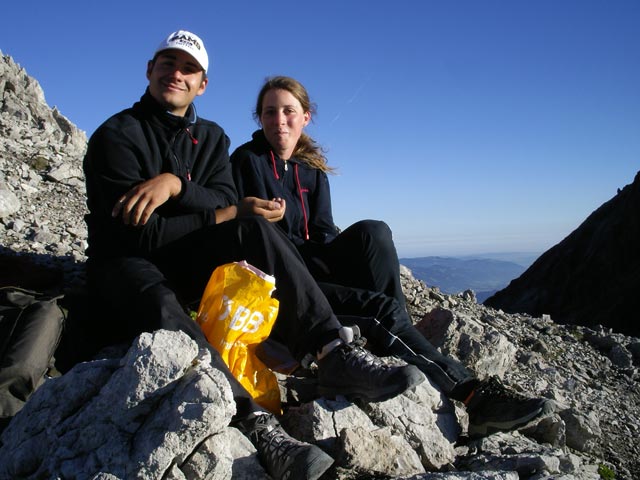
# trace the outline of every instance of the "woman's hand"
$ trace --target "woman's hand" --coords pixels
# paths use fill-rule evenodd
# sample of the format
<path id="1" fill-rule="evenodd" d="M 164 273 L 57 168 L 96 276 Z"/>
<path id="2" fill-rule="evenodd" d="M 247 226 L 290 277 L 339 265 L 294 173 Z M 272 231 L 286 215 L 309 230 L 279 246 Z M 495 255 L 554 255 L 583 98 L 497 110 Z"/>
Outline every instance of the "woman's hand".
<path id="1" fill-rule="evenodd" d="M 284 199 L 276 198 L 269 200 L 262 199 L 255 197 L 245 197 L 238 203 L 238 216 L 245 216 L 256 215 L 261 216 L 270 222 L 279 222 L 284 216 L 286 208 L 286 203 Z"/>

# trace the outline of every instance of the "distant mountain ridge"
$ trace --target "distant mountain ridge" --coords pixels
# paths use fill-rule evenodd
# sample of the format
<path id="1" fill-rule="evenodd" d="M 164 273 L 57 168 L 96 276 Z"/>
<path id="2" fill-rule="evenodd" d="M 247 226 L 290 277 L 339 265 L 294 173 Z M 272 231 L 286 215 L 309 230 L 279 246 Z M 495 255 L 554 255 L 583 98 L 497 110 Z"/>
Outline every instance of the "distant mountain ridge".
<path id="1" fill-rule="evenodd" d="M 474 291 L 480 303 L 497 291 L 508 285 L 510 281 L 521 275 L 535 258 L 535 254 L 488 254 L 486 255 L 456 257 L 434 256 L 400 259 L 400 263 L 409 268 L 415 277 L 423 281 L 428 285 L 438 287 L 443 293 L 454 294 L 469 289 Z M 519 262 L 498 259 L 489 257 L 506 258 L 515 258 Z"/>
<path id="2" fill-rule="evenodd" d="M 610 199 L 589 215 L 580 226 L 559 243 L 547 251 L 524 273 L 486 301 L 486 305 L 511 313 L 526 313 L 536 316 L 549 313 L 555 322 L 591 326 L 602 324 L 629 335 L 640 336 L 640 323 L 638 319 L 637 296 L 640 289 L 640 189 L 640 171 L 631 183 L 620 190 Z"/>

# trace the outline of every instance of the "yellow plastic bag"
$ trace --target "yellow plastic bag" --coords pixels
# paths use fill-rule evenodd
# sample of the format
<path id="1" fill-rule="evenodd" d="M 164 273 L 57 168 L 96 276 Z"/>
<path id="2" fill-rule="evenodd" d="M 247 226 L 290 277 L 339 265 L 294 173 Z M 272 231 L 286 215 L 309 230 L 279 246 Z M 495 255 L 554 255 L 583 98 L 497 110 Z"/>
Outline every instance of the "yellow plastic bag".
<path id="1" fill-rule="evenodd" d="M 268 337 L 277 317 L 279 302 L 271 296 L 275 286 L 275 279 L 244 261 L 222 265 L 215 269 L 206 287 L 199 306 L 196 319 L 210 343 L 220 354 L 236 378 L 247 390 L 258 404 L 276 414 L 281 414 L 280 392 L 275 375 L 256 355 L 257 346 Z"/>

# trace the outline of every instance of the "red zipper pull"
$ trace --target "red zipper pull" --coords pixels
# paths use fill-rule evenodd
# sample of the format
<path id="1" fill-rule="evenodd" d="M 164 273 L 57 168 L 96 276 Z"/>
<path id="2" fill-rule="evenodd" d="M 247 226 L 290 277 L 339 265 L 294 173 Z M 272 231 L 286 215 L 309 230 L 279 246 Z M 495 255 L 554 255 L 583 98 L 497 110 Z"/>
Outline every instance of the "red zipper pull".
<path id="1" fill-rule="evenodd" d="M 198 144 L 198 140 L 194 137 L 188 128 L 185 128 L 185 130 L 190 138 L 193 144 L 196 145 Z"/>

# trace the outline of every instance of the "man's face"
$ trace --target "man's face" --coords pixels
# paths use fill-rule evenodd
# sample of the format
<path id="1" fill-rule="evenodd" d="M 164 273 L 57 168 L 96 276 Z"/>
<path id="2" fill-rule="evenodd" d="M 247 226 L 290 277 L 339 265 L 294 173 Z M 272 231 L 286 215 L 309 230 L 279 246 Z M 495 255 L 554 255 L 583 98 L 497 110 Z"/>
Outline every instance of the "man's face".
<path id="1" fill-rule="evenodd" d="M 182 50 L 169 49 L 159 53 L 154 61 L 150 61 L 147 68 L 147 77 L 149 81 L 149 90 L 154 99 L 166 107 L 169 112 L 183 117 L 195 97 L 204 93 L 208 81 L 204 76 L 202 69 L 192 56 Z"/>

